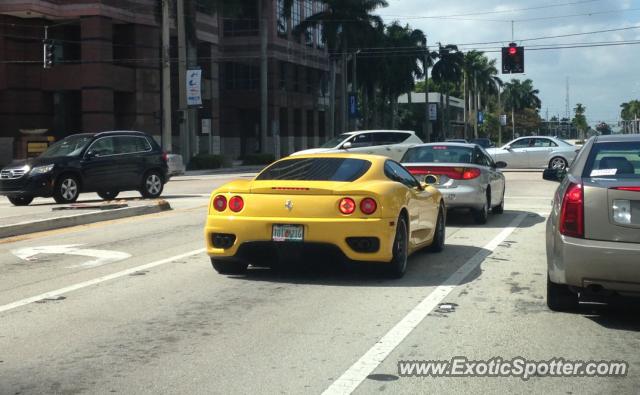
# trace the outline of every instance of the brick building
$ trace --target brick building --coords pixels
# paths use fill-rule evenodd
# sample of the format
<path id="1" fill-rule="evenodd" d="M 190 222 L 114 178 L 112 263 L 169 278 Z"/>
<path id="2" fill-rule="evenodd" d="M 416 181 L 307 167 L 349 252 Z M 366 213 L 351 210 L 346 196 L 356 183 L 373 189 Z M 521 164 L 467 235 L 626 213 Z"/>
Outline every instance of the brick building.
<path id="1" fill-rule="evenodd" d="M 34 0 L 27 2 L 19 0 L 3 0 L 0 4 L 0 164 L 27 155 L 27 142 L 39 139 L 29 133 L 28 129 L 47 129 L 44 134 L 49 142 L 80 131 L 91 132 L 114 129 L 143 130 L 161 139 L 161 71 L 160 0 Z M 292 27 L 301 20 L 319 10 L 322 3 L 314 0 L 296 0 L 290 17 L 284 19 L 281 14 L 282 0 L 236 0 L 232 11 L 213 12 L 199 8 L 189 22 L 194 22 L 197 41 L 193 47 L 197 65 L 202 70 L 203 104 L 196 112 L 198 119 L 194 123 L 200 151 L 207 151 L 209 146 L 201 131 L 201 119 L 210 119 L 213 135 L 219 137 L 219 151 L 233 158 L 259 151 L 277 152 L 276 143 L 282 155 L 320 142 L 327 134 L 329 62 L 319 29 L 312 29 L 298 36 L 292 34 Z M 268 135 L 266 147 L 260 147 L 260 45 L 259 22 L 263 14 L 268 25 Z M 172 61 L 172 128 L 174 153 L 186 142 L 179 135 L 178 80 L 177 63 Z M 55 66 L 44 71 L 42 62 L 45 27 L 49 38 L 55 41 Z M 171 58 L 178 56 L 175 22 L 172 18 Z"/>

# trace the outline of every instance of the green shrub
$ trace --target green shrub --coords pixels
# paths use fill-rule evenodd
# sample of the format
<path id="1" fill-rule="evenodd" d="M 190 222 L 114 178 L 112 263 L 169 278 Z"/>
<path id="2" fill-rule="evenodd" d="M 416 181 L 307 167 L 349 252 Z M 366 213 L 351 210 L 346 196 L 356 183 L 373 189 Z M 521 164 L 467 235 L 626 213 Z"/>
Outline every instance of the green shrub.
<path id="1" fill-rule="evenodd" d="M 193 170 L 214 169 L 222 167 L 227 163 L 224 156 L 220 155 L 200 154 L 193 157 L 190 161 L 187 167 L 188 170 Z"/>
<path id="2" fill-rule="evenodd" d="M 251 154 L 246 156 L 242 157 L 243 165 L 264 165 L 272 163 L 275 159 L 273 154 Z"/>

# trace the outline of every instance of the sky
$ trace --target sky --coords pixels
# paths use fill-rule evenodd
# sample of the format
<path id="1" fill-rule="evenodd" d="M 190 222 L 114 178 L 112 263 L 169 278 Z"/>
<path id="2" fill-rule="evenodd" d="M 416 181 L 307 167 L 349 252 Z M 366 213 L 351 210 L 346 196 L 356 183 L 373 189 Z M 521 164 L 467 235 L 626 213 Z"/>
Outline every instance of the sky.
<path id="1" fill-rule="evenodd" d="M 531 79 L 542 101 L 541 117 L 565 116 L 566 81 L 569 77 L 569 98 L 572 118 L 574 105 L 581 102 L 586 108 L 587 121 L 593 126 L 600 121 L 616 124 L 620 114 L 620 104 L 633 99 L 640 99 L 640 0 L 483 0 L 473 1 L 451 0 L 388 0 L 389 6 L 375 11 L 388 23 L 397 20 L 427 34 L 430 47 L 442 44 L 457 44 L 461 50 L 477 49 L 491 51 L 511 42 L 513 21 L 515 42 L 525 47 L 525 74 L 513 75 L 499 75 L 505 82 L 512 78 Z M 587 43 L 605 43 L 600 47 L 542 50 L 531 50 L 536 47 L 553 46 L 560 44 L 582 44 Z M 527 39 L 626 28 L 631 29 L 540 40 Z M 638 40 L 638 44 L 611 46 L 609 42 Z M 497 59 L 497 67 L 500 71 L 500 53 L 486 52 L 488 57 Z M 496 44 L 480 45 L 487 42 L 500 42 Z"/>

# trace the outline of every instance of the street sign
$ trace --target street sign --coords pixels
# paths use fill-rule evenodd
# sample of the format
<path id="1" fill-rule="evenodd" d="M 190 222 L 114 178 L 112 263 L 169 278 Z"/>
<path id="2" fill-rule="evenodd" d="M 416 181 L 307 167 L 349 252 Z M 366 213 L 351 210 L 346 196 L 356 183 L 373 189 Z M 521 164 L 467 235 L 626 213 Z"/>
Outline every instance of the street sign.
<path id="1" fill-rule="evenodd" d="M 437 104 L 435 103 L 429 103 L 428 109 L 429 113 L 429 120 L 432 121 L 436 121 L 437 119 Z"/>
<path id="2" fill-rule="evenodd" d="M 349 97 L 349 117 L 352 118 L 357 118 L 358 114 L 358 109 L 357 96 L 354 94 L 350 94 Z"/>
<path id="3" fill-rule="evenodd" d="M 201 133 L 204 135 L 210 135 L 211 133 L 211 128 L 212 124 L 211 121 L 213 121 L 209 118 L 203 118 L 201 121 Z"/>
<path id="4" fill-rule="evenodd" d="M 506 126 L 507 124 L 507 115 L 503 114 L 501 114 L 500 117 L 500 125 L 502 126 Z"/>
<path id="5" fill-rule="evenodd" d="M 119 261 L 130 258 L 130 254 L 123 252 L 107 250 L 87 249 L 78 248 L 83 244 L 76 244 L 72 245 L 43 246 L 39 247 L 29 247 L 11 251 L 14 255 L 23 260 L 31 262 L 38 262 L 36 256 L 42 254 L 58 254 L 91 257 L 95 259 L 79 264 L 66 267 L 69 268 L 91 268 Z"/>
<path id="6" fill-rule="evenodd" d="M 484 116 L 483 112 L 479 111 L 478 110 L 477 116 L 478 124 L 481 125 L 482 125 L 484 120 Z"/>
<path id="7" fill-rule="evenodd" d="M 187 105 L 190 106 L 202 106 L 201 80 L 201 69 L 192 69 L 187 71 L 187 81 L 186 85 Z"/>

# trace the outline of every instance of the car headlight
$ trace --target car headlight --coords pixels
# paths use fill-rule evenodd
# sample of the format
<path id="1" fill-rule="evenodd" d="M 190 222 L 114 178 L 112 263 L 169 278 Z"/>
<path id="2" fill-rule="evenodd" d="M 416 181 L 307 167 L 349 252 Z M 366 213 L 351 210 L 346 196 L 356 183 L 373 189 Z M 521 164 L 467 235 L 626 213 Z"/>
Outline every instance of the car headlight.
<path id="1" fill-rule="evenodd" d="M 53 164 L 49 164 L 51 165 L 37 166 L 32 168 L 31 173 L 32 175 L 43 174 L 44 174 L 48 173 L 52 171 L 54 166 Z"/>

